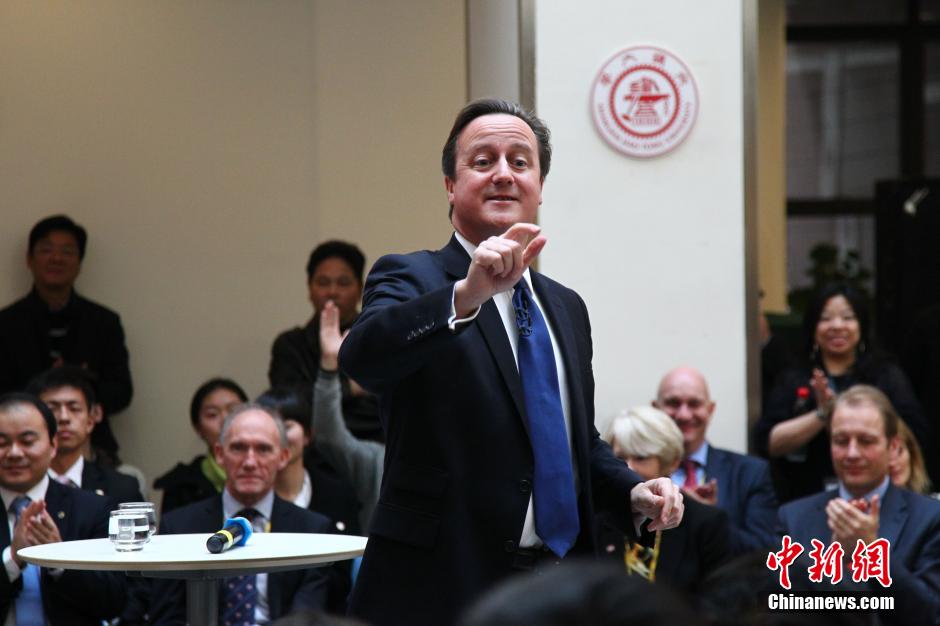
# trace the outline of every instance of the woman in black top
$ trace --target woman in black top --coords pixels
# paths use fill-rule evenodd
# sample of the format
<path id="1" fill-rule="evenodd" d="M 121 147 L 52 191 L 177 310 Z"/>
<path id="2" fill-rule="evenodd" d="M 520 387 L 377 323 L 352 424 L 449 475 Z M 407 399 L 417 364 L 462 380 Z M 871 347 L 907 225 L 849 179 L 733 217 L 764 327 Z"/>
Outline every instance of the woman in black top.
<path id="1" fill-rule="evenodd" d="M 808 361 L 806 365 L 785 371 L 778 379 L 767 402 L 765 413 L 755 426 L 755 441 L 759 453 L 771 460 L 776 488 L 781 503 L 818 492 L 835 484 L 827 432 L 829 413 L 836 395 L 854 384 L 863 383 L 877 387 L 889 397 L 895 408 L 919 438 L 926 436 L 926 422 L 908 379 L 897 365 L 875 355 L 870 348 L 868 310 L 860 292 L 844 284 L 832 284 L 821 290 L 807 309 L 803 322 L 804 346 Z"/>

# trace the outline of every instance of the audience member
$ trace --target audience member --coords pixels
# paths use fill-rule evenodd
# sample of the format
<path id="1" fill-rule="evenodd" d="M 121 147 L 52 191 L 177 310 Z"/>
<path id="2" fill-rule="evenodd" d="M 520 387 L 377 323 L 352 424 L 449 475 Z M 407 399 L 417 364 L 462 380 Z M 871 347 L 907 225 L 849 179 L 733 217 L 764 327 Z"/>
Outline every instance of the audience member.
<path id="1" fill-rule="evenodd" d="M 893 449 L 893 453 L 889 468 L 892 482 L 896 486 L 906 488 L 925 495 L 931 495 L 931 482 L 925 467 L 923 454 L 915 437 L 903 420 L 898 420 L 898 434 L 900 445 Z"/>
<path id="2" fill-rule="evenodd" d="M 855 552 L 858 540 L 868 546 L 878 538 L 889 541 L 889 570 L 892 584 L 885 589 L 872 579 L 870 588 L 874 594 L 895 596 L 895 609 L 880 616 L 888 623 L 933 624 L 940 618 L 940 502 L 892 485 L 889 479 L 890 464 L 894 449 L 899 446 L 898 431 L 899 418 L 886 395 L 873 386 L 857 385 L 848 389 L 835 399 L 829 427 L 831 456 L 838 483 L 837 487 L 784 505 L 780 510 L 780 534 L 786 534 L 809 550 L 813 538 L 829 545 L 830 539 L 840 544 L 847 559 Z"/>
<path id="3" fill-rule="evenodd" d="M 608 554 L 618 557 L 619 561 L 626 564 L 627 571 L 658 583 L 662 582 L 681 592 L 693 593 L 705 577 L 729 558 L 731 529 L 727 514 L 719 508 L 688 498 L 685 502 L 685 511 L 682 523 L 675 529 L 664 533 L 658 530 L 652 547 L 630 541 L 607 520 L 605 514 L 600 516 L 599 543 Z M 663 476 L 668 477 L 677 469 L 684 454 L 682 432 L 668 415 L 651 406 L 635 407 L 619 415 L 614 419 L 605 438 L 612 447 L 616 456 L 624 460 L 630 468 L 646 480 Z"/>
<path id="4" fill-rule="evenodd" d="M 92 434 L 92 444 L 100 461 L 112 466 L 119 464 L 117 458 L 118 445 L 110 427 L 109 418 L 127 407 L 132 398 L 132 385 L 124 334 L 119 317 L 112 311 L 79 295 L 74 288 L 86 250 L 87 234 L 85 229 L 63 214 L 43 219 L 32 228 L 28 239 L 27 266 L 33 275 L 33 286 L 29 294 L 0 312 L 0 392 L 23 390 L 30 379 L 51 367 L 72 364 L 88 369 L 97 376 L 99 400 L 103 410 L 103 419 Z"/>
<path id="5" fill-rule="evenodd" d="M 683 460 L 671 474 L 673 480 L 689 498 L 721 508 L 728 514 L 732 529 L 730 540 L 731 553 L 736 555 L 754 549 L 766 549 L 775 543 L 774 532 L 777 504 L 767 461 L 711 446 L 706 439 L 706 432 L 715 412 L 716 404 L 711 398 L 705 378 L 699 371 L 689 367 L 679 367 L 666 374 L 661 381 L 653 405 L 667 413 L 676 423 L 682 433 L 684 446 Z"/>
<path id="6" fill-rule="evenodd" d="M 84 369 L 69 365 L 47 370 L 28 384 L 29 393 L 36 395 L 50 408 L 57 420 L 57 431 L 55 436 L 56 452 L 51 462 L 50 476 L 62 484 L 83 489 L 109 498 L 115 508 L 120 502 L 139 502 L 143 499 L 136 479 L 102 464 L 96 459 L 85 459 L 82 453 L 101 413 L 91 375 Z"/>
<path id="7" fill-rule="evenodd" d="M 862 295 L 851 286 L 835 283 L 821 290 L 807 309 L 803 322 L 807 366 L 791 369 L 780 376 L 768 402 L 768 408 L 755 427 L 755 444 L 759 453 L 771 459 L 778 496 L 783 502 L 820 491 L 834 480 L 826 432 L 826 426 L 835 395 L 857 383 L 871 384 L 885 393 L 920 441 L 926 435 L 926 426 L 921 409 L 907 378 L 897 366 L 875 355 L 870 343 L 868 311 Z"/>
<path id="8" fill-rule="evenodd" d="M 335 533 L 361 535 L 358 517 L 360 506 L 353 493 L 352 487 L 315 454 L 304 456 L 313 436 L 310 428 L 311 412 L 301 393 L 295 390 L 282 388 L 267 391 L 257 398 L 257 403 L 267 408 L 284 421 L 289 455 L 287 465 L 278 472 L 274 491 L 281 498 L 298 506 L 322 514 L 331 519 Z M 351 587 L 351 561 L 342 561 L 333 569 L 326 609 L 334 613 L 345 613 L 347 596 Z"/>
<path id="9" fill-rule="evenodd" d="M 322 243 L 312 251 L 307 264 L 307 287 L 314 314 L 304 328 L 296 327 L 280 334 L 273 343 L 268 376 L 272 387 L 293 387 L 301 390 L 310 399 L 320 362 L 320 344 L 319 333 L 320 315 L 326 303 L 332 301 L 339 310 L 341 329 L 346 332 L 357 318 L 362 292 L 365 259 L 359 248 L 352 244 L 335 240 Z M 356 437 L 384 442 L 384 435 L 379 421 L 377 399 L 341 374 L 344 419 L 348 427 Z"/>
<path id="10" fill-rule="evenodd" d="M 288 458 L 287 439 L 283 422 L 267 409 L 255 404 L 246 404 L 232 410 L 226 417 L 214 449 L 217 462 L 224 468 L 227 478 L 222 493 L 164 514 L 159 530 L 163 534 L 194 533 L 213 533 L 229 518 L 241 515 L 250 521 L 255 532 L 323 533 L 332 531 L 332 525 L 326 517 L 294 505 L 276 496 L 274 489 L 277 472 L 285 466 Z M 265 623 L 298 610 L 323 609 L 326 603 L 329 575 L 329 566 L 282 572 L 234 577 L 220 581 L 219 623 Z M 153 591 L 150 618 L 154 624 L 182 623 L 187 601 L 184 581 L 156 579 L 152 583 Z"/>
<path id="11" fill-rule="evenodd" d="M 381 443 L 357 439 L 347 428 L 344 422 L 342 411 L 340 374 L 338 370 L 338 355 L 343 339 L 340 329 L 339 312 L 335 304 L 329 301 L 321 312 L 320 329 L 320 364 L 314 389 L 313 426 L 316 436 L 315 445 L 329 464 L 337 469 L 341 476 L 353 485 L 357 497 L 361 505 L 360 518 L 360 527 L 367 530 L 378 500 L 384 472 L 385 445 Z"/>
<path id="12" fill-rule="evenodd" d="M 124 574 L 120 573 L 49 569 L 26 564 L 18 555 L 18 551 L 30 546 L 77 540 L 107 537 L 110 511 L 107 499 L 89 492 L 64 486 L 49 478 L 47 473 L 55 452 L 56 418 L 45 404 L 33 395 L 22 393 L 9 393 L 0 397 L 0 496 L 3 502 L 0 542 L 5 575 L 0 575 L 0 621 L 6 624 L 97 625 L 120 614 L 125 598 Z"/>
<path id="13" fill-rule="evenodd" d="M 361 535 L 358 517 L 360 506 L 349 483 L 337 475 L 335 470 L 316 454 L 306 454 L 315 435 L 311 428 L 311 410 L 300 391 L 284 388 L 275 388 L 267 391 L 257 398 L 256 402 L 272 411 L 285 422 L 289 454 L 288 462 L 284 469 L 278 472 L 275 488 L 278 496 L 297 505 L 325 515 L 333 520 L 337 532 Z"/>
<path id="14" fill-rule="evenodd" d="M 553 569 L 512 578 L 493 589 L 467 610 L 459 622 L 460 626 L 604 626 L 672 624 L 696 624 L 696 618 L 682 599 L 665 588 L 653 585 L 641 578 L 624 576 L 621 570 L 606 563 L 574 560 L 565 562 Z"/>
<path id="15" fill-rule="evenodd" d="M 247 396 L 240 386 L 232 380 L 224 378 L 214 378 L 201 385 L 194 394 L 190 406 L 190 419 L 193 428 L 207 446 L 208 454 L 195 457 L 189 464 L 179 463 L 166 474 L 156 479 L 153 487 L 163 490 L 162 513 L 202 500 L 221 491 L 226 479 L 224 470 L 215 460 L 214 449 L 225 417 L 232 408 L 247 401 Z"/>

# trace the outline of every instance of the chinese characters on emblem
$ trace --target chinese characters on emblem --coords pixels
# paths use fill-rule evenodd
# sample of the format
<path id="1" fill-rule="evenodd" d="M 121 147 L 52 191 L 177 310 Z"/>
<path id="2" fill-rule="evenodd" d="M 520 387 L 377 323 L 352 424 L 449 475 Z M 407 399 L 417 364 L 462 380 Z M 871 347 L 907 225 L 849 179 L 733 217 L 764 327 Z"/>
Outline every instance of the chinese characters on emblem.
<path id="1" fill-rule="evenodd" d="M 849 562 L 853 582 L 866 582 L 873 579 L 886 588 L 892 584 L 890 573 L 889 554 L 890 542 L 882 537 L 866 545 L 861 539 L 857 541 Z M 841 544 L 833 542 L 827 547 L 821 540 L 811 539 L 812 549 L 807 553 L 813 563 L 808 567 L 809 581 L 820 584 L 827 577 L 834 585 L 843 579 L 843 561 L 845 553 Z M 779 583 L 782 588 L 791 589 L 789 568 L 804 551 L 803 545 L 793 541 L 789 535 L 785 535 L 782 540 L 781 551 L 769 553 L 766 562 L 768 569 L 779 572 Z"/>

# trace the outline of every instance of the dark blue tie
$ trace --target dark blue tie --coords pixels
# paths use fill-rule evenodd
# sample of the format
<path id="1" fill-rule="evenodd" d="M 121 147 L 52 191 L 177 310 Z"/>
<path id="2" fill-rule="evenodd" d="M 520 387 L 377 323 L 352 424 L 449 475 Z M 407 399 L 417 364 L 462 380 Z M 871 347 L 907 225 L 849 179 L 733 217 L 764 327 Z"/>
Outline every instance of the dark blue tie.
<path id="1" fill-rule="evenodd" d="M 17 596 L 15 601 L 16 619 L 17 626 L 23 625 L 44 624 L 41 593 L 40 572 L 39 567 L 28 563 L 21 575 L 23 582 L 23 588 Z M 15 523 L 19 523 L 22 513 L 32 500 L 27 496 L 23 495 L 15 498 L 11 503 L 10 510 L 15 519 Z"/>
<path id="2" fill-rule="evenodd" d="M 255 624 L 255 609 L 258 600 L 257 575 L 243 575 L 224 579 L 221 597 L 219 623 L 223 626 L 246 626 Z M 263 518 L 259 512 L 251 507 L 237 512 L 235 517 L 245 517 L 251 524 L 254 532 L 264 532 Z"/>
<path id="3" fill-rule="evenodd" d="M 547 547 L 560 557 L 564 556 L 573 545 L 579 532 L 579 522 L 570 451 L 559 390 L 557 369 L 548 327 L 537 305 L 530 295 L 526 282 L 523 278 L 516 285 L 512 300 L 519 332 L 518 347 L 518 366 L 522 384 L 535 465 L 533 498 L 537 533 Z"/>

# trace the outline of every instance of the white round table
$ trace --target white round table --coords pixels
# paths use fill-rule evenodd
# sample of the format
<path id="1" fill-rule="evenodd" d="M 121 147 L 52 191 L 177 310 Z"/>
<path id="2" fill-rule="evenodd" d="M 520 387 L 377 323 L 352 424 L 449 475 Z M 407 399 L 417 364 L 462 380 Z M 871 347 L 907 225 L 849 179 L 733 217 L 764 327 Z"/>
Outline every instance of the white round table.
<path id="1" fill-rule="evenodd" d="M 142 550 L 134 552 L 117 552 L 108 538 L 64 542 L 28 547 L 17 552 L 24 561 L 43 567 L 85 570 L 124 571 L 133 576 L 186 579 L 187 589 L 187 620 L 189 624 L 215 626 L 218 616 L 218 588 L 215 579 L 232 576 L 323 566 L 362 555 L 367 541 L 366 537 L 304 533 L 254 533 L 246 545 L 218 554 L 210 554 L 205 545 L 209 535 L 203 534 L 154 535 Z"/>

